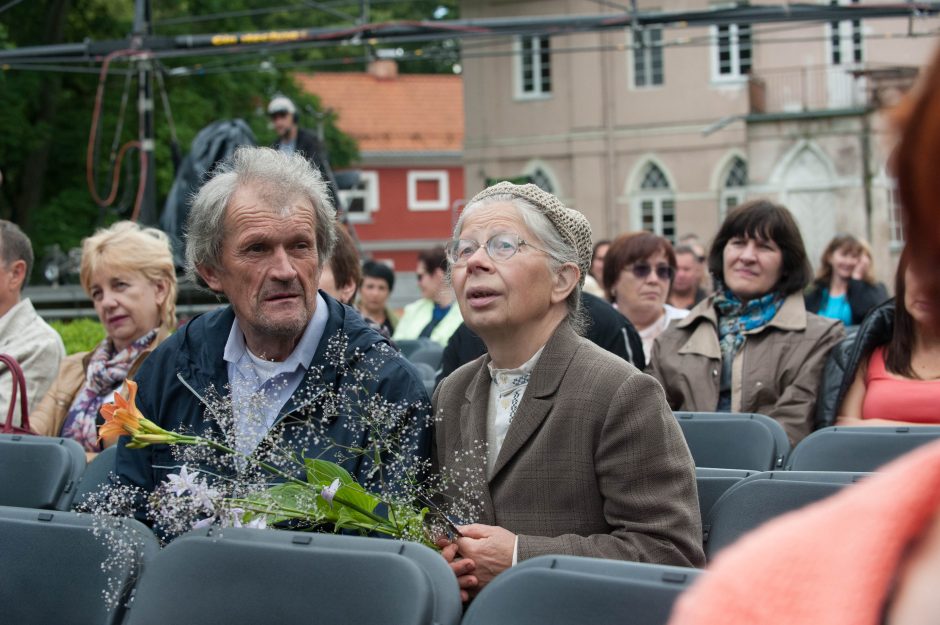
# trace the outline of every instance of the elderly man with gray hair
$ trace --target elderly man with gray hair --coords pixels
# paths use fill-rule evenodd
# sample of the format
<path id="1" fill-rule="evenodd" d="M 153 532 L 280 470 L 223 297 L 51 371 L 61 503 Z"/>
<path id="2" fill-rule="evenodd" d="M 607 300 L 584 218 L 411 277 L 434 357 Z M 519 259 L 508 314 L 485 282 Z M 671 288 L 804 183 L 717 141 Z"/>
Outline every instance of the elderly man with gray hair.
<path id="1" fill-rule="evenodd" d="M 704 565 L 693 459 L 658 381 L 579 335 L 581 290 L 592 261 L 591 228 L 585 217 L 534 185 L 500 183 L 481 192 L 466 205 L 447 248 L 451 279 L 465 323 L 483 340 L 489 353 L 461 367 L 442 381 L 434 395 L 436 463 L 442 470 L 475 469 L 486 477 L 481 512 L 452 543 L 442 540 L 443 554 L 458 577 L 464 600 L 475 594 L 499 573 L 519 561 L 546 554 L 564 554 L 692 566 Z M 485 453 L 473 453 L 474 441 L 487 441 Z"/>
<path id="2" fill-rule="evenodd" d="M 22 297 L 22 291 L 27 283 L 33 266 L 34 256 L 30 241 L 18 226 L 6 220 L 0 220 L 0 352 L 12 356 L 21 366 L 24 372 L 29 408 L 34 408 L 44 396 L 58 374 L 60 362 L 65 357 L 65 349 L 59 334 L 37 314 L 30 300 Z M 3 366 L 0 376 L 0 410 L 9 406 L 12 389 L 11 373 Z M 21 424 L 20 405 L 17 401 L 12 424 L 18 428 Z"/>
<path id="3" fill-rule="evenodd" d="M 190 277 L 227 298 L 229 305 L 194 318 L 159 347 L 141 367 L 136 377 L 138 385 L 137 406 L 145 416 L 168 430 L 219 433 L 220 424 L 205 419 L 204 397 L 231 393 L 232 419 L 230 432 L 236 449 L 250 455 L 277 425 L 281 442 L 309 457 L 341 460 L 345 468 L 362 483 L 369 481 L 371 467 L 361 458 L 333 458 L 336 449 L 362 448 L 368 435 L 362 423 L 350 421 L 346 414 L 322 419 L 326 431 L 314 441 L 289 433 L 294 423 L 324 417 L 306 405 L 318 388 L 341 389 L 350 383 L 397 405 L 407 405 L 414 419 L 400 435 L 418 461 L 431 453 L 427 420 L 419 417 L 428 410 L 427 394 L 415 370 L 350 308 L 345 307 L 318 288 L 320 273 L 336 242 L 335 211 L 320 173 L 299 154 L 287 154 L 268 148 L 243 147 L 237 150 L 230 162 L 222 164 L 194 198 L 188 222 L 186 247 L 187 269 Z M 119 447 L 116 467 L 121 482 L 152 491 L 176 465 L 166 444 L 136 450 Z M 346 346 L 339 354 L 333 346 L 344 341 Z M 368 366 L 367 375 L 356 372 Z"/>

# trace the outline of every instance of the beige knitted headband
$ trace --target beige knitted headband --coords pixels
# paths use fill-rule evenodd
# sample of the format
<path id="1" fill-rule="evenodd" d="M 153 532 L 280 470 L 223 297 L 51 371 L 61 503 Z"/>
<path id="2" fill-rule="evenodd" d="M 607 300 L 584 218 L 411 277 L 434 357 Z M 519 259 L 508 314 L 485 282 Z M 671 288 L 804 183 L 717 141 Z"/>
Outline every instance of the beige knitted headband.
<path id="1" fill-rule="evenodd" d="M 468 206 L 486 198 L 499 195 L 509 195 L 523 199 L 534 206 L 547 217 L 564 241 L 571 245 L 578 255 L 578 265 L 581 274 L 580 281 L 582 285 L 590 269 L 593 254 L 592 233 L 590 225 L 585 216 L 577 210 L 565 207 L 556 197 L 533 184 L 518 185 L 504 181 L 485 189 L 472 198 L 467 205 Z"/>

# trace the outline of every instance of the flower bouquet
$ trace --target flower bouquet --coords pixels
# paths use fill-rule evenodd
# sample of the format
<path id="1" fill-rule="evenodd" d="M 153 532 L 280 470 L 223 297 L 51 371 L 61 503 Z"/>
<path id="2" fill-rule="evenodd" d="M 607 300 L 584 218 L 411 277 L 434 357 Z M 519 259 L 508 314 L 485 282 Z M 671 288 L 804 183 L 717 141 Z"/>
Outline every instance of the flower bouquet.
<path id="1" fill-rule="evenodd" d="M 431 418 L 426 411 L 388 403 L 380 396 L 364 392 L 361 382 L 368 369 L 353 376 L 353 383 L 333 389 L 319 387 L 308 391 L 304 417 L 281 427 L 292 427 L 294 443 L 300 427 L 300 445 L 284 445 L 285 438 L 273 429 L 251 453 L 240 452 L 231 397 L 201 398 L 208 418 L 216 420 L 216 426 L 201 434 L 167 431 L 143 415 L 135 404 L 137 385 L 127 380 L 128 399 L 116 394 L 114 402 L 100 409 L 105 421 L 99 432 L 102 437 L 128 436 L 127 448 L 141 448 L 161 444 L 172 445 L 175 471 L 151 493 L 124 493 L 125 507 L 140 510 L 140 497 L 147 497 L 146 515 L 161 536 L 168 539 L 194 528 L 210 525 L 288 528 L 293 530 L 348 531 L 419 542 L 437 550 L 434 538 L 458 532 L 448 515 L 472 519 L 481 499 L 470 491 L 482 482 L 482 476 L 431 475 L 430 460 L 416 456 L 408 433 L 427 426 L 416 421 Z M 350 428 L 365 432 L 362 444 L 339 443 L 325 438 L 324 425 L 341 412 Z M 440 495 L 451 480 L 459 480 L 465 490 L 463 501 L 444 504 Z M 368 484 L 359 482 L 343 465 L 367 466 Z M 107 498 L 112 514 L 117 500 L 113 491 Z M 319 451 L 313 458 L 301 450 L 313 448 Z"/>

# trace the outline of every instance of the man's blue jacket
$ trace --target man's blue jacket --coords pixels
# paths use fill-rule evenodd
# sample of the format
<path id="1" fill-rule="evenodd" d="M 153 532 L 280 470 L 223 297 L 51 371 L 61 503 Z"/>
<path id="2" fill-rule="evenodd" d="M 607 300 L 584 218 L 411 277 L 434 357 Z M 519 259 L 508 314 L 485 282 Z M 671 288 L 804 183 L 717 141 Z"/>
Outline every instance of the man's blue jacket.
<path id="1" fill-rule="evenodd" d="M 306 449 L 296 449 L 296 440 L 309 431 L 305 426 L 291 438 L 292 423 L 320 417 L 319 413 L 294 412 L 311 389 L 326 387 L 346 391 L 353 385 L 364 388 L 369 396 L 379 395 L 389 402 L 411 406 L 408 419 L 400 425 L 401 440 L 418 459 L 427 460 L 430 456 L 430 403 L 424 386 L 413 366 L 388 345 L 389 341 L 369 327 L 358 314 L 321 291 L 329 309 L 329 319 L 319 346 L 302 382 L 282 410 L 276 425 L 286 419 L 283 436 L 292 447 L 306 456 L 335 460 L 333 452 L 322 449 L 332 442 L 343 446 L 362 447 L 366 440 L 366 429 L 343 414 L 326 423 L 324 437 L 317 443 L 305 442 Z M 227 364 L 222 355 L 234 320 L 234 311 L 230 305 L 194 318 L 159 346 L 141 366 L 134 379 L 139 385 L 136 404 L 144 416 L 165 429 L 190 434 L 211 434 L 220 438 L 220 431 L 215 421 L 206 419 L 206 408 L 196 393 L 204 398 L 213 394 L 224 397 L 228 395 Z M 180 463 L 174 459 L 168 445 L 154 445 L 141 449 L 127 449 L 124 444 L 130 439 L 122 437 L 117 453 L 116 472 L 120 482 L 151 491 L 171 473 L 178 472 Z M 341 332 L 349 340 L 345 351 L 346 373 L 334 362 L 340 359 L 327 353 L 330 339 Z M 341 463 L 361 484 L 369 483 L 370 462 L 357 457 Z M 351 372 L 368 368 L 370 372 L 362 382 L 354 381 Z"/>

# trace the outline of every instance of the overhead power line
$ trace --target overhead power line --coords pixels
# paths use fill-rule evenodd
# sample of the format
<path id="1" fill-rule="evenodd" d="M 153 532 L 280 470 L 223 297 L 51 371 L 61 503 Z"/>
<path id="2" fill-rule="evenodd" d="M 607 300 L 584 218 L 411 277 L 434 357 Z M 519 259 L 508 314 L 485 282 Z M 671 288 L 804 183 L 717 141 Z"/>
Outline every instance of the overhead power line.
<path id="1" fill-rule="evenodd" d="M 229 33 L 210 33 L 165 37 L 153 36 L 137 37 L 133 43 L 136 49 L 151 51 L 156 56 L 172 51 L 200 54 L 223 48 L 255 48 L 302 45 L 345 44 L 391 44 L 423 38 L 449 38 L 462 39 L 535 33 L 542 34 L 560 34 L 623 29 L 629 26 L 654 26 L 687 27 L 716 25 L 797 22 L 830 22 L 898 17 L 917 17 L 935 15 L 940 11 L 940 2 L 922 2 L 870 5 L 823 5 L 809 4 L 742 6 L 725 9 L 666 13 L 640 12 L 632 14 L 571 15 L 375 23 L 344 27 L 323 27 Z M 42 59 L 47 56 L 72 56 L 99 63 L 111 51 L 128 48 L 128 40 L 106 41 L 29 47 L 0 51 L 0 63 Z"/>

